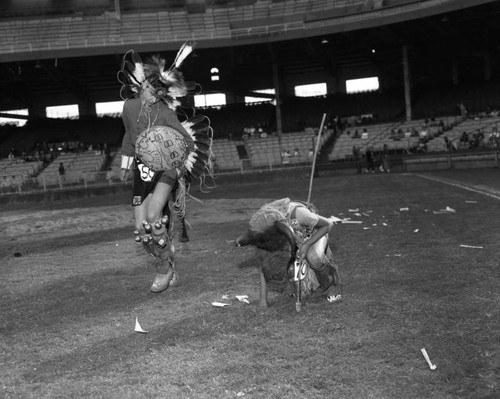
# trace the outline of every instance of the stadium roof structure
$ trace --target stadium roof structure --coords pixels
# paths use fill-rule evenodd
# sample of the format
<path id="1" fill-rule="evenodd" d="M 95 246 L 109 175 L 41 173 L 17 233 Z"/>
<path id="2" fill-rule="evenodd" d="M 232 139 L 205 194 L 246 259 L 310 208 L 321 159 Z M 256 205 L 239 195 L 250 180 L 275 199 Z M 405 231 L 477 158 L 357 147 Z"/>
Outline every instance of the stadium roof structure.
<path id="1" fill-rule="evenodd" d="M 340 71 L 366 67 L 377 67 L 386 75 L 402 76 L 402 45 L 408 45 L 412 67 L 416 74 L 430 75 L 442 73 L 442 65 L 452 56 L 481 58 L 487 51 L 498 75 L 500 2 L 489 0 L 336 0 L 171 0 L 160 3 L 155 0 L 63 0 L 57 1 L 11 0 L 0 12 L 0 83 L 1 94 L 0 109 L 12 109 L 12 105 L 32 102 L 40 95 L 70 95 L 82 99 L 95 98 L 106 92 L 118 93 L 119 85 L 115 77 L 123 54 L 131 48 L 145 56 L 158 52 L 170 58 L 185 40 L 195 40 L 198 49 L 182 67 L 187 78 L 201 82 L 206 91 L 223 91 L 243 94 L 273 84 L 273 62 L 283 76 L 322 73 L 334 76 Z M 210 67 L 219 68 L 221 80 L 215 84 L 210 81 Z"/>

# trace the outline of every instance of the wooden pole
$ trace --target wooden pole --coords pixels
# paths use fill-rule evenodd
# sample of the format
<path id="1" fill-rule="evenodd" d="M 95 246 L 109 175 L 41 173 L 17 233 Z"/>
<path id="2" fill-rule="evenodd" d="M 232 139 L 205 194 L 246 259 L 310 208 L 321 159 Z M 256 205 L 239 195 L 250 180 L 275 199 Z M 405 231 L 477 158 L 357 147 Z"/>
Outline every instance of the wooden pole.
<path id="1" fill-rule="evenodd" d="M 320 138 L 323 130 L 326 117 L 326 113 L 324 113 L 322 119 L 320 127 L 318 134 L 315 148 L 313 158 L 312 168 L 310 178 L 309 193 L 308 191 L 307 203 L 309 206 L 311 197 L 312 192 L 312 188 L 314 175 L 316 162 L 317 155 L 319 148 Z"/>

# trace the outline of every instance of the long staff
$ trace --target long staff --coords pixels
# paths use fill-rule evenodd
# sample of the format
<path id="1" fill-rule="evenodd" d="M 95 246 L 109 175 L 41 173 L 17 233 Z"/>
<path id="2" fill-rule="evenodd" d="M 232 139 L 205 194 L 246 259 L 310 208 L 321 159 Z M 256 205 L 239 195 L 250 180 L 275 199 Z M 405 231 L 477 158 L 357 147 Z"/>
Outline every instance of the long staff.
<path id="1" fill-rule="evenodd" d="M 309 192 L 308 191 L 307 205 L 311 204 L 310 203 L 311 196 L 312 192 L 313 181 L 316 162 L 317 154 L 318 154 L 321 135 L 323 131 L 325 121 L 326 117 L 326 113 L 324 113 L 322 119 L 321 123 L 316 142 L 313 158 L 312 168 L 310 177 Z"/>

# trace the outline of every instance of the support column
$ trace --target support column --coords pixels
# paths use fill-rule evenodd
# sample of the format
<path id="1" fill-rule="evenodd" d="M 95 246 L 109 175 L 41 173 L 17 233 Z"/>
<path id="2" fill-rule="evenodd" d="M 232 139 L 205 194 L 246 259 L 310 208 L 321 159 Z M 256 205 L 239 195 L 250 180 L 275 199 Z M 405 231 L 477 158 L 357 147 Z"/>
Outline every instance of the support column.
<path id="1" fill-rule="evenodd" d="M 411 78 L 408 57 L 408 47 L 405 43 L 402 48 L 403 74 L 404 72 L 404 90 L 405 102 L 406 120 L 411 122 L 412 118 L 411 92 Z"/>
<path id="2" fill-rule="evenodd" d="M 279 65 L 276 59 L 273 47 L 270 42 L 268 46 L 271 56 L 273 72 L 273 84 L 275 89 L 276 115 L 276 128 L 280 143 L 280 149 L 281 147 L 281 136 L 283 131 L 282 128 L 281 100 L 281 88 L 282 84 L 279 72 Z"/>
<path id="3" fill-rule="evenodd" d="M 452 84 L 456 86 L 459 84 L 459 73 L 458 58 L 455 54 L 452 58 Z"/>
<path id="4" fill-rule="evenodd" d="M 488 50 L 489 49 L 485 49 L 483 57 L 483 75 L 484 81 L 491 81 L 491 63 L 490 54 Z"/>

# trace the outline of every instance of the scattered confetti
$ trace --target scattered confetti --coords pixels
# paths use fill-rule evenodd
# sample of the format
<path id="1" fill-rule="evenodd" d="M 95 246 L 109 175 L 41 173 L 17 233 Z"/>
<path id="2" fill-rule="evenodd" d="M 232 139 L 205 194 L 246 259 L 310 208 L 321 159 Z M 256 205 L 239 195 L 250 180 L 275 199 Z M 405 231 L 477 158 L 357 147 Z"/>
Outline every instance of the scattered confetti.
<path id="1" fill-rule="evenodd" d="M 136 317 L 135 326 L 135 327 L 134 331 L 136 332 L 143 333 L 147 333 L 150 331 L 147 331 L 143 330 L 143 329 L 140 324 L 138 320 L 138 317 Z"/>
<path id="2" fill-rule="evenodd" d="M 228 303 L 216 302 L 212 302 L 212 306 L 218 307 L 222 307 L 229 306 L 229 304 Z"/>
<path id="3" fill-rule="evenodd" d="M 437 367 L 436 365 L 432 363 L 429 357 L 425 348 L 422 348 L 421 351 L 431 370 L 435 370 Z"/>
<path id="4" fill-rule="evenodd" d="M 240 302 L 249 303 L 248 299 L 248 295 L 237 295 L 235 296 Z"/>
<path id="5" fill-rule="evenodd" d="M 342 299 L 342 297 L 339 293 L 338 295 L 331 295 L 327 297 L 327 301 L 330 303 L 336 302 Z"/>

